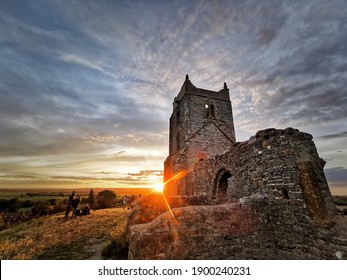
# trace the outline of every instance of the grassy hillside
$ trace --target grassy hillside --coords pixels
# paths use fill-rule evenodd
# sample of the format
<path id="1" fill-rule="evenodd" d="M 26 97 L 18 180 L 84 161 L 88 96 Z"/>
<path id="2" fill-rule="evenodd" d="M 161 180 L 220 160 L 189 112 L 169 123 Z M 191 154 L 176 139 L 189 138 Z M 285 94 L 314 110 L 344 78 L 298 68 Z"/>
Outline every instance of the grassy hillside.
<path id="1" fill-rule="evenodd" d="M 63 214 L 59 214 L 40 218 L 0 231 L 0 259 L 4 260 L 9 259 L 20 259 L 24 260 L 37 259 L 45 259 L 49 260 L 64 259 L 72 260 L 75 259 L 103 259 L 101 253 L 106 256 L 108 251 L 114 244 L 114 240 L 121 238 L 126 226 L 129 210 L 116 208 L 117 209 L 106 209 L 94 211 L 88 216 L 82 216 L 75 219 L 65 219 Z M 114 254 L 111 258 L 118 258 Z"/>

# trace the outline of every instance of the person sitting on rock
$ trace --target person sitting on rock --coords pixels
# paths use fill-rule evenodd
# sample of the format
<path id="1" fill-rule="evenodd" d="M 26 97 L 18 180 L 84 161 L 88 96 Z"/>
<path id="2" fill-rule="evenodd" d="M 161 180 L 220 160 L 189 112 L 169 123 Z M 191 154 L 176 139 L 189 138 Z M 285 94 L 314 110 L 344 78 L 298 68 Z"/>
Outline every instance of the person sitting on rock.
<path id="1" fill-rule="evenodd" d="M 82 208 L 81 215 L 89 215 L 90 213 L 90 208 L 89 204 L 87 204 Z"/>

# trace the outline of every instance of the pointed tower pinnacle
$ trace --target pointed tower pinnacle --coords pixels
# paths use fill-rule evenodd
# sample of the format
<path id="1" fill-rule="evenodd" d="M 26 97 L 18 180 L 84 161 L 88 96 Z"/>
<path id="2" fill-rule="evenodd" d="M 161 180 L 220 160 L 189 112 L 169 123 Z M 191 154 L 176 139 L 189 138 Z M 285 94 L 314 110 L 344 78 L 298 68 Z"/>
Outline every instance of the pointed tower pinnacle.
<path id="1" fill-rule="evenodd" d="M 226 82 L 224 82 L 224 89 L 228 89 Z"/>
<path id="2" fill-rule="evenodd" d="M 186 76 L 186 80 L 189 80 L 189 77 L 187 73 Z"/>

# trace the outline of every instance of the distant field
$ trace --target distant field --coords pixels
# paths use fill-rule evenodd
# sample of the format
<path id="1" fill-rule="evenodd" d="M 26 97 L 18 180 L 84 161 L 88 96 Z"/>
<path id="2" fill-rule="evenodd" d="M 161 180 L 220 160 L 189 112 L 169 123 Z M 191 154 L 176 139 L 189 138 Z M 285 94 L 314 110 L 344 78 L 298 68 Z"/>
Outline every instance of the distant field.
<path id="1" fill-rule="evenodd" d="M 347 196 L 347 187 L 331 187 L 330 190 L 332 195 L 335 196 Z"/>
<path id="2" fill-rule="evenodd" d="M 335 202 L 336 207 L 345 213 L 346 216 L 347 214 L 347 196 L 345 195 L 343 196 L 339 195 L 335 195 L 334 197 L 333 195 L 334 204 Z"/>
<path id="3" fill-rule="evenodd" d="M 16 198 L 20 201 L 30 200 L 35 201 L 39 201 L 39 200 L 43 201 L 53 199 L 62 200 L 68 197 L 74 189 L 60 189 L 56 189 L 0 189 L 0 199 L 11 199 Z M 93 188 L 95 196 L 101 191 L 106 189 L 111 190 L 119 196 L 130 195 L 140 195 L 138 194 L 144 195 L 149 194 L 153 190 L 148 188 L 111 188 Z M 75 192 L 81 196 L 84 197 L 88 196 L 89 192 L 90 192 L 90 188 L 77 189 L 76 187 Z"/>
<path id="4" fill-rule="evenodd" d="M 71 193 L 73 189 L 0 189 L 0 210 L 7 209 L 6 203 L 12 199 L 15 199 L 14 206 L 16 210 L 11 210 L 17 212 L 31 212 L 34 207 L 38 202 L 45 203 L 49 202 L 49 205 L 56 205 L 59 209 L 58 205 L 65 205 L 68 197 Z M 108 190 L 112 190 L 117 196 L 117 206 L 120 207 L 121 205 L 122 197 L 125 195 L 138 197 L 140 194 L 144 196 L 152 192 L 152 189 L 134 188 L 129 189 L 121 188 L 116 189 L 112 188 L 108 188 Z M 83 199 L 89 198 L 88 197 L 90 190 L 86 188 L 84 189 L 75 189 L 76 194 L 80 195 L 82 199 L 81 205 L 83 206 Z M 95 198 L 97 194 L 106 189 L 96 188 L 93 189 Z M 1 217 L 0 220 L 0 229 L 1 227 Z M 9 210 L 5 210 L 6 213 Z"/>

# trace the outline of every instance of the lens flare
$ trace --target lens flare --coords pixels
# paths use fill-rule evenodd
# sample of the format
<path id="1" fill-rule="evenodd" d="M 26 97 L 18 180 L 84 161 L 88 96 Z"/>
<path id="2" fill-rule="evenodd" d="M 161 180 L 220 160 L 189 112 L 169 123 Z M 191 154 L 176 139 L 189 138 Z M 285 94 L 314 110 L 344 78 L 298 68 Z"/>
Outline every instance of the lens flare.
<path id="1" fill-rule="evenodd" d="M 183 178 L 190 172 L 192 171 L 188 170 L 184 170 L 182 171 L 181 171 L 176 174 L 168 180 L 164 182 L 164 186 L 165 185 L 171 181 L 176 180 Z"/>
<path id="2" fill-rule="evenodd" d="M 163 192 L 164 186 L 163 184 L 157 184 L 153 186 L 152 185 L 152 189 L 156 192 Z"/>

